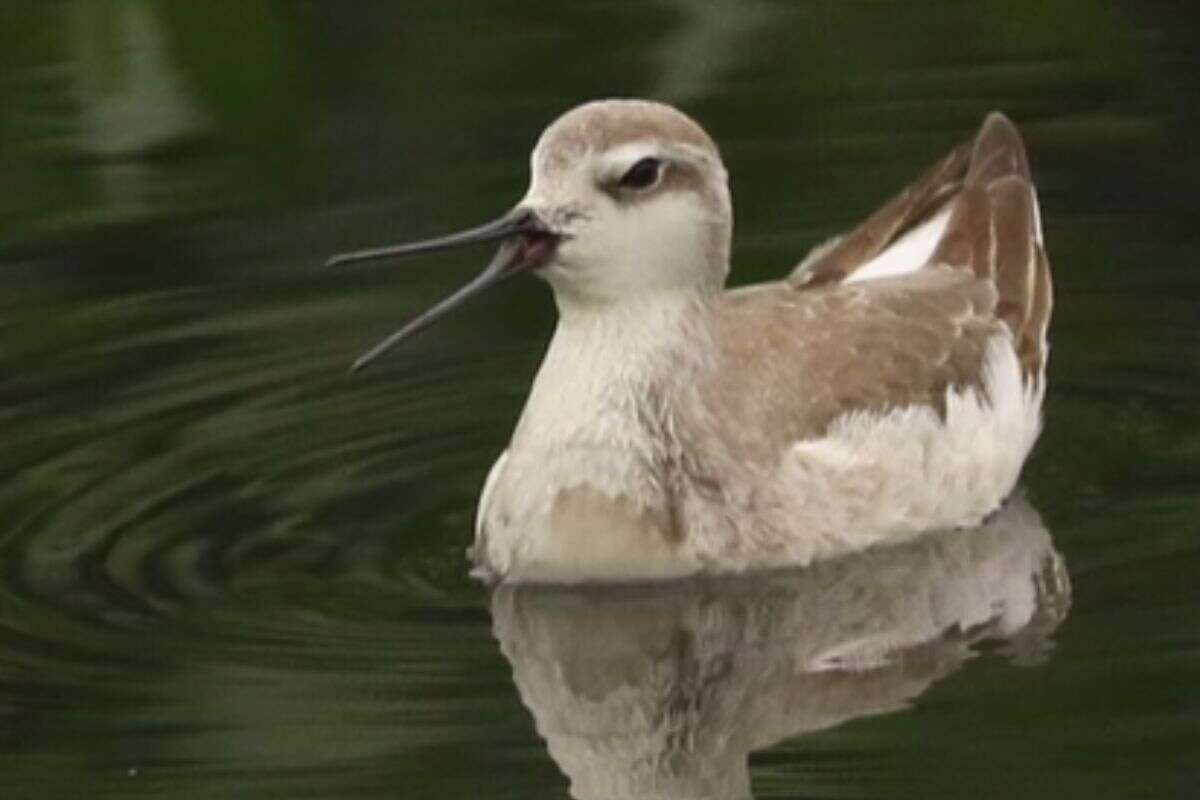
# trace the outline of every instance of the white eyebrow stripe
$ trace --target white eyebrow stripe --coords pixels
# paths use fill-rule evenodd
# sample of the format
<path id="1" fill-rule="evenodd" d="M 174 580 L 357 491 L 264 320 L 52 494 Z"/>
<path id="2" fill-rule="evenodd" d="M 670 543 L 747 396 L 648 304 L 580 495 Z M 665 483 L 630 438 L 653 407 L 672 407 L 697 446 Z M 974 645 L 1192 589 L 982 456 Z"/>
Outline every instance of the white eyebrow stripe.
<path id="1" fill-rule="evenodd" d="M 601 155 L 597 169 L 597 176 L 601 181 L 618 179 L 635 164 L 643 158 L 651 157 L 673 162 L 682 162 L 694 165 L 702 164 L 709 160 L 707 154 L 701 149 L 685 143 L 669 143 L 651 139 L 626 142 L 611 149 Z"/>
<path id="2" fill-rule="evenodd" d="M 601 179 L 617 179 L 631 167 L 643 158 L 652 157 L 660 158 L 665 157 L 664 148 L 660 142 L 653 140 L 638 140 L 624 143 L 605 152 L 599 159 L 598 174 Z"/>

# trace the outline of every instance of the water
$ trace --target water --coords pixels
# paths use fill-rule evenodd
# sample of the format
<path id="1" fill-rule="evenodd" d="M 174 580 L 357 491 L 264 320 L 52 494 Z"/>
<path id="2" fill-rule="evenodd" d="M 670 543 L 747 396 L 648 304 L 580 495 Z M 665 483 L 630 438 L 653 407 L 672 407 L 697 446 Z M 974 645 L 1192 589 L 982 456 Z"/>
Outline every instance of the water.
<path id="1" fill-rule="evenodd" d="M 49 0 L 0 10 L 0 198 L 0 792 L 6 798 L 105 797 L 723 797 L 963 797 L 1185 798 L 1200 792 L 1200 589 L 1200 286 L 1195 208 L 1200 166 L 1191 139 L 1200 115 L 1193 15 L 1172 4 L 878 4 L 753 2 L 372 4 Z M 1046 431 L 1025 472 L 1025 497 L 974 538 L 944 537 L 763 580 L 705 582 L 616 593 L 507 589 L 493 596 L 465 576 L 471 514 L 484 473 L 505 441 L 554 318 L 545 286 L 514 281 L 353 379 L 344 368 L 371 343 L 479 268 L 483 253 L 440 256 L 409 265 L 323 274 L 313 269 L 328 253 L 471 225 L 506 209 L 524 190 L 526 152 L 544 123 L 583 98 L 645 94 L 683 104 L 717 137 L 731 170 L 737 207 L 736 282 L 770 278 L 859 217 L 1000 106 L 1023 125 L 1038 180 L 1057 291 Z"/>

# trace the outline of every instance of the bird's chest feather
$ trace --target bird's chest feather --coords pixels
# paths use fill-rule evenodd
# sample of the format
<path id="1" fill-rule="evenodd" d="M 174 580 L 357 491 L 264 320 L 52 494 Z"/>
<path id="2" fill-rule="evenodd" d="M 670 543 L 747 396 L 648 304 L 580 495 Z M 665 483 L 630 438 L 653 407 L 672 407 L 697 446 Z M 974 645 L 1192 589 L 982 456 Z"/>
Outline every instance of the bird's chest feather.
<path id="1" fill-rule="evenodd" d="M 669 445 L 659 420 L 658 387 L 649 382 L 623 380 L 619 377 L 574 372 L 549 377 L 540 375 L 506 453 L 494 468 L 480 503 L 476 550 L 494 571 L 504 574 L 537 572 L 537 577 L 569 579 L 577 566 L 593 574 L 599 568 L 615 577 L 656 576 L 678 571 L 678 532 L 669 490 Z"/>
<path id="2" fill-rule="evenodd" d="M 615 308 L 593 316 L 582 314 L 562 320 L 538 374 L 507 451 L 494 468 L 480 502 L 475 555 L 497 573 L 509 574 L 533 568 L 567 578 L 576 564 L 621 577 L 680 573 L 679 526 L 670 483 L 678 440 L 671 429 L 681 390 L 697 370 L 695 340 L 684 335 L 692 301 L 664 300 L 647 308 Z M 679 355 L 689 341 L 691 356 Z"/>
<path id="3" fill-rule="evenodd" d="M 517 449 L 506 452 L 494 469 L 480 505 L 475 554 L 482 566 L 497 574 L 546 580 L 564 580 L 601 575 L 613 578 L 661 577 L 693 571 L 682 557 L 680 530 L 663 480 L 652 463 L 647 463 L 638 451 L 625 448 L 567 447 L 553 450 Z"/>

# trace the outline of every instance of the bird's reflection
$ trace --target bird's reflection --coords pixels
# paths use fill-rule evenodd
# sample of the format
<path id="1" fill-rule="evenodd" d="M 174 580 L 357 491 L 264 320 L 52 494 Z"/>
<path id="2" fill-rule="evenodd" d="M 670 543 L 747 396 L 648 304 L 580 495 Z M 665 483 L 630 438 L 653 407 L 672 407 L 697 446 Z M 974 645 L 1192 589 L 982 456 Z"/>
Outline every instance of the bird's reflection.
<path id="1" fill-rule="evenodd" d="M 492 600 L 495 630 L 522 698 L 576 798 L 751 798 L 747 753 L 795 735 L 828 728 L 859 717 L 901 709 L 937 681 L 958 669 L 980 641 L 995 640 L 1016 663 L 1035 663 L 1048 649 L 1050 635 L 1064 617 L 1069 603 L 1069 583 L 1063 563 L 1036 511 L 1018 496 L 979 529 L 930 535 L 914 542 L 789 571 L 653 586 L 605 588 L 500 587 Z"/>

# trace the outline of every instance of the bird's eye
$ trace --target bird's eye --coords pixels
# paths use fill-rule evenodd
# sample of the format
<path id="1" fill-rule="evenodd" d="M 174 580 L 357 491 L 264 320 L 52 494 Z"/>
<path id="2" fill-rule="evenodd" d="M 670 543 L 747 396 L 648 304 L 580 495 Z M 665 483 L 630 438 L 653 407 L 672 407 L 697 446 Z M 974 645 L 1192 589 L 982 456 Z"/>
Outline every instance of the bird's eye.
<path id="1" fill-rule="evenodd" d="M 662 162 L 658 159 L 651 157 L 641 159 L 628 169 L 620 179 L 618 183 L 620 187 L 628 189 L 639 190 L 647 189 L 656 184 L 660 177 Z"/>

